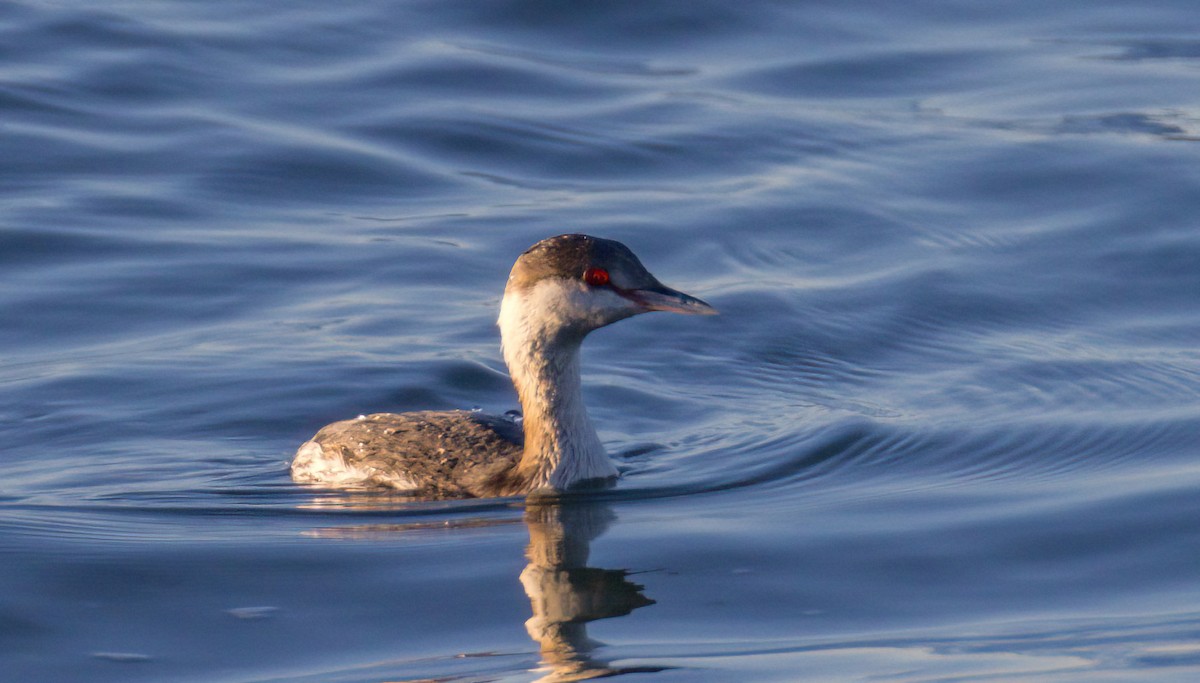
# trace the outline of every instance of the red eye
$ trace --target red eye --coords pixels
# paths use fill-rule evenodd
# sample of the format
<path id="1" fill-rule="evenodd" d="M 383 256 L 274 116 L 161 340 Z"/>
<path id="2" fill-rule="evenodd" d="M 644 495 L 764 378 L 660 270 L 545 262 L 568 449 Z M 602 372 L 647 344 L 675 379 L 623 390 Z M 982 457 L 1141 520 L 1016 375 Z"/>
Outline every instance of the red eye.
<path id="1" fill-rule="evenodd" d="M 583 278 L 588 285 L 595 286 L 603 286 L 608 284 L 610 280 L 609 274 L 605 269 L 593 267 L 587 269 L 584 273 Z"/>

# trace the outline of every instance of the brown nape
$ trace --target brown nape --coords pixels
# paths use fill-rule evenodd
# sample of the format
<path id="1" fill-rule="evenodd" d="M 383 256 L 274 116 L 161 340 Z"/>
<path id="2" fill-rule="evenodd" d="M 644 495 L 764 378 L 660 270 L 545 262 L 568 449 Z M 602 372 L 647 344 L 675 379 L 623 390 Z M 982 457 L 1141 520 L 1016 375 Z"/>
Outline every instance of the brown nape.
<path id="1" fill-rule="evenodd" d="M 621 272 L 640 286 L 654 286 L 660 284 L 647 270 L 629 248 L 616 241 L 576 234 L 566 234 L 541 241 L 522 254 L 514 265 L 509 277 L 508 288 L 522 290 L 531 287 L 539 281 L 550 277 L 581 278 L 589 267 L 600 265 L 610 271 Z"/>

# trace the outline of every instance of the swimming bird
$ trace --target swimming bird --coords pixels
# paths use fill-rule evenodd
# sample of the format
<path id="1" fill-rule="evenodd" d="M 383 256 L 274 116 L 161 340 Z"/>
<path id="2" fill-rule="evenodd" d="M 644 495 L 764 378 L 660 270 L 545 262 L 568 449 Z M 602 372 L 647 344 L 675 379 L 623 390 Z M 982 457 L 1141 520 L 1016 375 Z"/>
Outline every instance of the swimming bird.
<path id="1" fill-rule="evenodd" d="M 298 449 L 290 470 L 295 482 L 338 488 L 384 486 L 432 497 L 495 497 L 612 483 L 618 475 L 587 414 L 581 392 L 580 349 L 583 339 L 593 330 L 644 312 L 665 311 L 687 314 L 716 314 L 716 310 L 704 301 L 663 285 L 646 269 L 630 249 L 620 242 L 578 234 L 567 234 L 541 240 L 518 257 L 510 273 L 503 296 L 498 321 L 503 356 L 523 410 L 522 423 L 473 411 L 378 413 L 329 424 Z"/>

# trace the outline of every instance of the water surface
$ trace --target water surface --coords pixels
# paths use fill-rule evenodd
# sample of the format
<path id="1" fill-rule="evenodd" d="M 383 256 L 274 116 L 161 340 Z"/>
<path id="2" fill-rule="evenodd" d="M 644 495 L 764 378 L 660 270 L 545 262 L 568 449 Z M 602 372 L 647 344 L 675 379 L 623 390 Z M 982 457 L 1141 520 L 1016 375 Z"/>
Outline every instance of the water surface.
<path id="1" fill-rule="evenodd" d="M 1200 30 L 1192 2 L 1102 2 L 1062 8 L 1038 3 L 540 3 L 130 2 L 10 2 L 0 8 L 0 651 L 6 676 L 23 681 L 534 681 L 609 675 L 653 681 L 1191 681 L 1200 676 L 1200 230 Z M 372 411 L 515 407 L 493 321 L 511 261 L 537 239 L 573 230 L 625 241 L 664 282 L 712 301 L 721 317 L 644 316 L 592 334 L 585 348 L 585 391 L 593 421 L 626 474 L 615 492 L 546 501 L 423 502 L 381 492 L 336 493 L 293 486 L 286 472 L 293 449 L 324 423 Z"/>

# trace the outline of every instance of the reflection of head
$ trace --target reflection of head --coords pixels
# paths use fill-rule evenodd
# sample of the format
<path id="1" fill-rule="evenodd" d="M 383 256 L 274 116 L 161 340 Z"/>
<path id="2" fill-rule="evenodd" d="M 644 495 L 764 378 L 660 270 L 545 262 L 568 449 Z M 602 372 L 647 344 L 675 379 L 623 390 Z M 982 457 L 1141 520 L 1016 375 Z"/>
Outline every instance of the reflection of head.
<path id="1" fill-rule="evenodd" d="M 618 673 L 603 662 L 596 661 L 587 655 L 599 644 L 587 638 L 586 623 L 593 620 L 625 615 L 637 608 L 654 603 L 640 592 L 643 587 L 627 580 L 628 571 L 586 567 L 591 540 L 599 536 L 616 516 L 606 506 L 579 502 L 559 503 L 532 500 L 528 501 L 525 518 L 530 532 L 530 543 L 527 550 L 529 564 L 521 574 L 520 580 L 530 600 L 533 615 L 525 624 L 530 637 L 539 643 L 544 662 L 551 670 L 544 681 L 573 681 Z"/>

